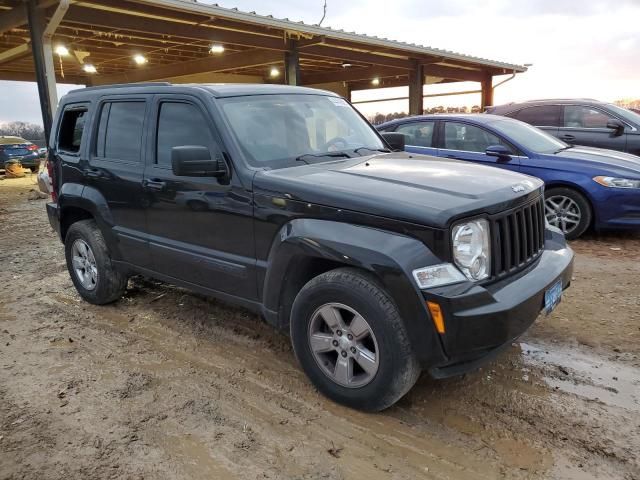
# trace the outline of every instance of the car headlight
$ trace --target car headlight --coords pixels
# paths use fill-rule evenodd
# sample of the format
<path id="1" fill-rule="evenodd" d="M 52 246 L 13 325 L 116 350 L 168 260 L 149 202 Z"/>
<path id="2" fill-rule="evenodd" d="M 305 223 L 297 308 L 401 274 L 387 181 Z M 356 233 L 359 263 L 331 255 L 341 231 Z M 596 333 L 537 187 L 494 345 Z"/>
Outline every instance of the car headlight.
<path id="1" fill-rule="evenodd" d="M 420 289 L 425 289 L 443 285 L 461 282 L 466 280 L 465 276 L 453 265 L 449 263 L 440 264 L 413 270 L 413 276 Z"/>
<path id="2" fill-rule="evenodd" d="M 490 273 L 490 234 L 488 221 L 484 219 L 479 219 L 457 224 L 453 229 L 452 234 L 453 256 L 455 263 L 465 276 L 472 281 L 478 281 L 489 277 Z"/>
<path id="3" fill-rule="evenodd" d="M 607 176 L 597 176 L 592 179 L 596 182 L 606 187 L 625 188 L 640 188 L 640 180 L 629 179 L 623 178 L 618 178 Z"/>

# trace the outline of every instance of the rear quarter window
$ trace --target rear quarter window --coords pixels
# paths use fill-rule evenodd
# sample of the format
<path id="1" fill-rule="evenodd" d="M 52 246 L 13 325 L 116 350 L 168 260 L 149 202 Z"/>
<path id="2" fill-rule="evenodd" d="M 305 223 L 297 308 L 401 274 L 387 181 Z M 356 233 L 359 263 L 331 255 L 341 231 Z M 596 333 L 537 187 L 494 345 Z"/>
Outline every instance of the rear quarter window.
<path id="1" fill-rule="evenodd" d="M 58 150 L 69 153 L 76 154 L 80 151 L 81 143 L 87 116 L 87 108 L 74 106 L 65 109 L 63 113 L 58 133 L 57 144 Z"/>

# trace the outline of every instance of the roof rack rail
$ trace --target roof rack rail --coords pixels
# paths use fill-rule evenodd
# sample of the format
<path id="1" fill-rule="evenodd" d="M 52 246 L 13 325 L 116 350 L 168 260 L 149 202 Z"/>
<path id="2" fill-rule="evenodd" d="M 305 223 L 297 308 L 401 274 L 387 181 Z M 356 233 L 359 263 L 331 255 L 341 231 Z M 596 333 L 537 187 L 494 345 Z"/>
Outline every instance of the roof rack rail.
<path id="1" fill-rule="evenodd" d="M 168 86 L 173 85 L 169 82 L 143 82 L 139 83 L 113 84 L 108 85 L 92 86 L 79 89 L 70 90 L 68 94 L 79 92 L 90 91 L 103 89 L 110 88 L 108 89 L 115 88 L 136 87 L 159 86 Z"/>

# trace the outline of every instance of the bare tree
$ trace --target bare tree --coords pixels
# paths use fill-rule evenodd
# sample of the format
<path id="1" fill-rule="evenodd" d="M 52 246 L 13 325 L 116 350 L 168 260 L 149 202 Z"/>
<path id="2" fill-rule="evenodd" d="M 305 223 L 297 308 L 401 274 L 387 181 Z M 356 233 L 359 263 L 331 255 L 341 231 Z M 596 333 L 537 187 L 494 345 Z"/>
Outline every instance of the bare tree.
<path id="1" fill-rule="evenodd" d="M 15 136 L 23 138 L 27 140 L 40 140 L 44 139 L 44 131 L 42 126 L 31 123 L 19 121 L 0 124 L 0 135 L 9 136 Z"/>

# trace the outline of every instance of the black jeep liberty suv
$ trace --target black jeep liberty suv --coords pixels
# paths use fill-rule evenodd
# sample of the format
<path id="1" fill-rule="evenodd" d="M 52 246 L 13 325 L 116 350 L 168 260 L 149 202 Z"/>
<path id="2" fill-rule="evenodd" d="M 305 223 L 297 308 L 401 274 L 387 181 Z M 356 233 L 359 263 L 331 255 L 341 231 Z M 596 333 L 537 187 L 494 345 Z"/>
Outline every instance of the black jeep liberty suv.
<path id="1" fill-rule="evenodd" d="M 333 93 L 305 88 L 273 85 L 177 85 L 156 83 L 89 88 L 73 91 L 62 98 L 51 134 L 48 166 L 53 187 L 52 202 L 46 206 L 50 221 L 64 243 L 68 269 L 79 294 L 90 303 L 105 304 L 121 298 L 130 275 L 146 275 L 228 301 L 258 312 L 268 323 L 290 333 L 296 357 L 315 386 L 333 400 L 358 409 L 376 411 L 391 406 L 413 386 L 422 370 L 437 378 L 458 374 L 477 367 L 526 331 L 542 310 L 552 311 L 571 279 L 573 254 L 560 231 L 544 224 L 543 181 L 508 171 L 439 158 L 391 152 L 388 146 L 402 143 L 390 135 L 387 143 L 348 102 Z"/>

